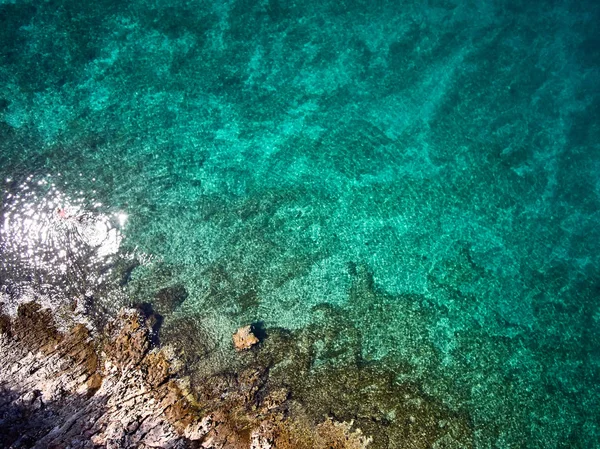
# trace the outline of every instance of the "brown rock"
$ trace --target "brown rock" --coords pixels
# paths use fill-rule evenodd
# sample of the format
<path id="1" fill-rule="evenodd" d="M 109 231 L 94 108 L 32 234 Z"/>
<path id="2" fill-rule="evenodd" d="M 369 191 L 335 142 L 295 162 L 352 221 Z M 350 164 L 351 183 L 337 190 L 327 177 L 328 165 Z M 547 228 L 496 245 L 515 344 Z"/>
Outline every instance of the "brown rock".
<path id="1" fill-rule="evenodd" d="M 34 302 L 19 305 L 17 312 L 17 316 L 10 327 L 10 334 L 33 352 L 40 350 L 45 354 L 51 353 L 56 345 L 63 339 L 57 329 L 51 311 L 47 309 L 43 309 L 40 305 Z"/>
<path id="2" fill-rule="evenodd" d="M 0 447 L 31 447 L 36 442 L 35 448 L 90 447 L 94 444 L 121 449 L 140 447 L 184 447 L 183 431 L 203 418 L 191 406 L 175 381 L 170 379 L 174 372 L 168 356 L 160 350 L 149 351 L 150 328 L 139 313 L 132 311 L 122 313 L 94 340 L 85 326 L 77 325 L 68 332 L 61 333 L 55 328 L 51 313 L 32 303 L 20 307 L 14 320 L 7 317 L 4 321 L 11 333 L 4 332 L 0 346 L 0 417 Z"/>
<path id="3" fill-rule="evenodd" d="M 90 376 L 86 383 L 89 394 L 93 394 L 94 393 L 101 387 L 102 383 L 102 377 L 99 373 L 95 373 L 91 376 Z"/>
<path id="4" fill-rule="evenodd" d="M 8 329 L 0 338 L 0 447 L 67 448 L 88 448 L 100 446 L 113 449 L 202 447 L 208 449 L 363 449 L 371 440 L 348 424 L 329 420 L 317 426 L 307 418 L 305 424 L 294 421 L 299 414 L 289 406 L 288 390 L 280 386 L 269 386 L 267 366 L 241 367 L 204 378 L 194 386 L 180 376 L 184 371 L 170 349 L 151 346 L 151 325 L 139 311 L 124 311 L 94 336 L 84 325 L 76 325 L 67 332 L 58 332 L 50 313 L 32 303 L 20 308 L 17 318 L 4 318 L 2 329 Z M 237 330 L 233 338 L 237 351 L 248 349 L 259 342 L 250 325 Z"/>
<path id="5" fill-rule="evenodd" d="M 259 342 L 259 340 L 252 332 L 251 326 L 247 325 L 238 329 L 236 333 L 233 336 L 233 342 L 236 350 L 240 351 L 248 349 Z"/>
<path id="6" fill-rule="evenodd" d="M 3 305 L 0 301 L 0 334 L 5 334 L 9 336 L 10 336 L 10 318 L 9 316 L 4 314 L 3 311 Z"/>

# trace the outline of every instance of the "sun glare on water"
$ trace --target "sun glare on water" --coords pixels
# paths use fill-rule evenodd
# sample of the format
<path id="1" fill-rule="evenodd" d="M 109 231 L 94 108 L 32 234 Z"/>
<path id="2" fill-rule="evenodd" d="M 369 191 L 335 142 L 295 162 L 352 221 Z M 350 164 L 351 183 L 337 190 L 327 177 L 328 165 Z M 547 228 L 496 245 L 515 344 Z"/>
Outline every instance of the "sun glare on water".
<path id="1" fill-rule="evenodd" d="M 121 231 L 127 222 L 127 214 L 122 211 L 111 211 L 94 198 L 95 191 L 86 192 L 80 191 L 76 197 L 67 195 L 57 184 L 50 175 L 40 178 L 30 176 L 20 183 L 7 178 L 2 189 L 2 203 L 0 209 L 0 273 L 3 292 L 13 294 L 26 284 L 34 284 L 43 289 L 69 286 L 77 289 L 84 294 L 104 281 L 119 250 L 123 236 Z"/>

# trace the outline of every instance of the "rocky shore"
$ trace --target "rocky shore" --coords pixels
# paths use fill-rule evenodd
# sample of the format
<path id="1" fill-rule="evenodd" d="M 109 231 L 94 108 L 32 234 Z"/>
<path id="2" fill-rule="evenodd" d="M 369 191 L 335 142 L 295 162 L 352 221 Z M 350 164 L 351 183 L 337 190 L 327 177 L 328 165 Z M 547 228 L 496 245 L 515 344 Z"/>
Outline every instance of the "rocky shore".
<path id="1" fill-rule="evenodd" d="M 100 331 L 92 333 L 85 325 L 77 324 L 65 333 L 58 330 L 51 312 L 34 303 L 20 305 L 16 317 L 0 314 L 0 448 L 203 448 L 226 449 L 249 448 L 253 449 L 282 448 L 365 448 L 372 441 L 350 423 L 338 422 L 330 418 L 315 424 L 290 400 L 286 388 L 273 389 L 265 388 L 264 373 L 257 369 L 248 369 L 236 374 L 234 379 L 216 381 L 218 388 L 208 388 L 202 394 L 192 390 L 181 364 L 168 349 L 152 347 L 152 320 L 136 309 L 124 310 Z"/>

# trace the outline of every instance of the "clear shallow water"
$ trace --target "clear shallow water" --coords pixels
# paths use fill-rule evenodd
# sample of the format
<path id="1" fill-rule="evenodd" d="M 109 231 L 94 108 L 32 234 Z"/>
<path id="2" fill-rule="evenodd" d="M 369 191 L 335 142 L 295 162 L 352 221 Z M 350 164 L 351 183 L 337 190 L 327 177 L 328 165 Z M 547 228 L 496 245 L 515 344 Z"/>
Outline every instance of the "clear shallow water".
<path id="1" fill-rule="evenodd" d="M 233 328 L 252 321 L 293 330 L 335 321 L 324 310 L 335 310 L 343 330 L 364 361 L 379 360 L 397 368 L 397 382 L 417 382 L 426 393 L 471 416 L 475 447 L 596 447 L 598 440 L 600 365 L 599 335 L 600 199 L 600 68 L 599 8 L 594 2 L 376 2 L 243 2 L 225 2 L 0 2 L 0 170 L 5 183 L 2 213 L 22 216 L 27 208 L 22 183 L 29 182 L 39 205 L 49 186 L 36 183 L 45 178 L 60 190 L 61 205 L 39 208 L 59 242 L 70 238 L 95 261 L 74 277 L 61 276 L 60 260 L 45 268 L 31 262 L 4 223 L 2 279 L 5 296 L 16 298 L 15 280 L 40 279 L 36 285 L 56 294 L 67 285 L 77 293 L 147 301 L 168 287 L 182 292 L 172 317 L 194 316 L 204 323 L 225 355 Z M 83 231 L 78 220 L 68 226 L 55 208 L 76 207 L 90 219 Z M 112 228 L 117 251 L 103 252 L 102 245 Z M 123 263 L 115 276 L 108 271 L 114 262 L 137 259 L 142 263 Z M 106 224 L 95 241 L 85 229 L 96 229 L 96 223 Z M 336 362 L 336 355 L 324 351 L 319 363 Z"/>

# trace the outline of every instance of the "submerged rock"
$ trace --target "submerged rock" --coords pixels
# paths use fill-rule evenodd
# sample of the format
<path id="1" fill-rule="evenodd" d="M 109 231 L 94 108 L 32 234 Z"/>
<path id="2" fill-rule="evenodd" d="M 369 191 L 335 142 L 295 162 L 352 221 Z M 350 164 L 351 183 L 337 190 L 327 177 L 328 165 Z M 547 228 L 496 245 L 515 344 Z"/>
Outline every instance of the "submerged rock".
<path id="1" fill-rule="evenodd" d="M 238 329 L 236 333 L 233 336 L 233 340 L 234 346 L 237 351 L 245 350 L 250 348 L 259 342 L 259 340 L 252 331 L 252 325 L 248 325 Z"/>
<path id="2" fill-rule="evenodd" d="M 188 296 L 187 290 L 181 285 L 174 285 L 176 286 L 167 287 L 160 290 L 156 293 L 153 305 L 160 314 L 167 314 L 172 312 L 185 301 Z"/>

